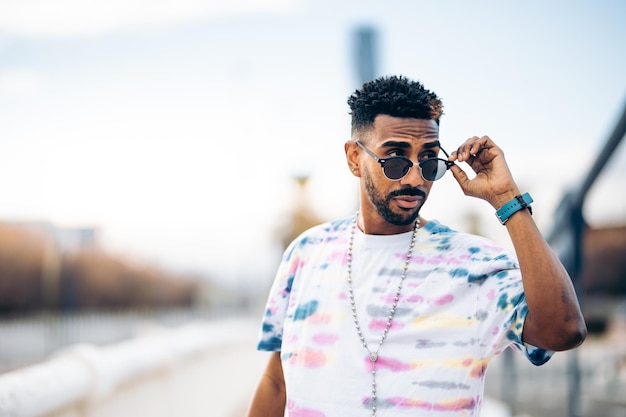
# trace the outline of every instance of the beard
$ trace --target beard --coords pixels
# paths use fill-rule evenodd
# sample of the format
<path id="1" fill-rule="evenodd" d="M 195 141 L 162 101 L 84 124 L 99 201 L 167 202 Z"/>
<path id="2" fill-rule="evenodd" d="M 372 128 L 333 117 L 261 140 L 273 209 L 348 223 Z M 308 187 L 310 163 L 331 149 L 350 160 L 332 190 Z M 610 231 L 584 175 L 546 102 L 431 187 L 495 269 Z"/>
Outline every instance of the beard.
<path id="1" fill-rule="evenodd" d="M 419 215 L 420 206 L 415 212 L 399 213 L 393 212 L 390 208 L 390 201 L 395 197 L 404 195 L 409 196 L 422 196 L 425 201 L 426 195 L 422 190 L 415 188 L 407 188 L 394 191 L 385 196 L 377 190 L 371 177 L 366 170 L 363 174 L 363 178 L 367 194 L 370 200 L 375 207 L 379 215 L 387 222 L 396 226 L 405 226 L 415 222 Z"/>

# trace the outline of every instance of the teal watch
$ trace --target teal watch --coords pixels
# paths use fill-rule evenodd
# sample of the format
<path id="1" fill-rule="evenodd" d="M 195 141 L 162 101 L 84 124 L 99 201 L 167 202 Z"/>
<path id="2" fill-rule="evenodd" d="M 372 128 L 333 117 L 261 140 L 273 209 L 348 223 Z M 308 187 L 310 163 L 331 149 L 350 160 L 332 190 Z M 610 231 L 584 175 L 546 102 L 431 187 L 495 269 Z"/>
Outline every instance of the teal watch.
<path id="1" fill-rule="evenodd" d="M 530 205 L 533 201 L 532 197 L 527 192 L 522 195 L 518 195 L 513 199 L 504 205 L 499 209 L 495 213 L 501 224 L 504 225 L 513 214 L 519 211 L 527 208 L 532 216 L 532 209 Z"/>

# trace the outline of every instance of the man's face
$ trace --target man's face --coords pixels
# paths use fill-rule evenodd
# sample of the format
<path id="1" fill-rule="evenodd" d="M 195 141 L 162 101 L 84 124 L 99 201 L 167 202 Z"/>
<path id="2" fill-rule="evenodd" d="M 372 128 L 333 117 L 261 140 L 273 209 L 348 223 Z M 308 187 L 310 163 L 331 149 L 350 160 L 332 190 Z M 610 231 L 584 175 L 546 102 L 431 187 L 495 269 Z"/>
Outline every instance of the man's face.
<path id="1" fill-rule="evenodd" d="M 384 174 L 379 162 L 362 150 L 358 158 L 359 171 L 361 178 L 361 210 L 364 216 L 376 216 L 393 226 L 403 226 L 412 225 L 418 216 L 419 212 L 429 193 L 432 183 L 423 179 L 417 163 L 425 159 L 437 156 L 439 151 L 439 128 L 434 120 L 430 120 L 406 118 L 398 118 L 386 115 L 379 115 L 375 120 L 373 130 L 363 138 L 357 138 L 379 158 L 387 158 L 393 156 L 403 156 L 410 159 L 415 164 L 404 177 L 399 180 L 390 180 Z"/>

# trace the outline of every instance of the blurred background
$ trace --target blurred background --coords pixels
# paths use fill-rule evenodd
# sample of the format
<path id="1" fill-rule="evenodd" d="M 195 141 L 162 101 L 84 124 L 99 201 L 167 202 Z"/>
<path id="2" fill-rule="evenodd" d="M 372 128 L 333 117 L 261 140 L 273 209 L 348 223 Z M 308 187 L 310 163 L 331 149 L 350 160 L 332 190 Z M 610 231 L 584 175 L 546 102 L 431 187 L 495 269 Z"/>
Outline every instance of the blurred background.
<path id="1" fill-rule="evenodd" d="M 626 4 L 618 0 L 587 2 L 416 1 L 234 0 L 228 2 L 188 0 L 0 0 L 0 373 L 12 374 L 47 359 L 55 352 L 79 342 L 102 347 L 137 337 L 150 329 L 241 318 L 257 324 L 283 247 L 306 226 L 353 213 L 357 205 L 357 184 L 344 163 L 343 144 L 351 136 L 347 97 L 365 81 L 380 75 L 403 74 L 434 90 L 444 101 L 440 140 L 449 152 L 473 135 L 488 135 L 502 147 L 521 189 L 532 194 L 535 221 L 565 259 L 575 280 L 592 336 L 578 352 L 533 370 L 507 354 L 492 366 L 488 394 L 506 405 L 510 415 L 626 416 L 626 147 L 621 143 L 626 92 Z M 481 233 L 510 249 L 509 239 L 486 203 L 464 197 L 451 175 L 438 182 L 421 214 L 460 230 Z M 255 326 L 238 354 L 254 350 Z"/>

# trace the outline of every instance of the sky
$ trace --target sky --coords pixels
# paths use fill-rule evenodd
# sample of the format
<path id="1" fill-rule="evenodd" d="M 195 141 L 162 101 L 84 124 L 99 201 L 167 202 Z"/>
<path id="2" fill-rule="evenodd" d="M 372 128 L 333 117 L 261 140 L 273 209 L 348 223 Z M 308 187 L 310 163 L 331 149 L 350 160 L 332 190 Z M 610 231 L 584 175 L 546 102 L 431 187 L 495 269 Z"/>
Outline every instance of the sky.
<path id="1" fill-rule="evenodd" d="M 503 150 L 520 188 L 534 196 L 534 217 L 543 232 L 548 232 L 562 194 L 578 185 L 601 150 L 626 105 L 626 4 L 620 0 L 582 1 L 418 1 L 208 0 L 0 0 L 0 221 L 49 221 L 61 227 L 97 227 L 104 249 L 176 271 L 202 274 L 220 282 L 238 285 L 268 285 L 282 251 L 275 239 L 297 198 L 293 177 L 310 177 L 306 203 L 322 220 L 351 215 L 357 206 L 357 182 L 347 169 L 342 145 L 350 136 L 347 98 L 360 84 L 354 54 L 356 29 L 366 26 L 376 31 L 376 75 L 404 74 L 434 91 L 445 101 L 440 133 L 442 144 L 449 152 L 473 135 L 489 135 Z M 436 184 L 421 214 L 465 231 L 470 213 L 479 215 L 482 233 L 508 247 L 507 236 L 487 203 L 464 196 L 450 174 Z M 622 144 L 591 191 L 584 215 L 593 226 L 626 223 L 626 145 Z"/>

